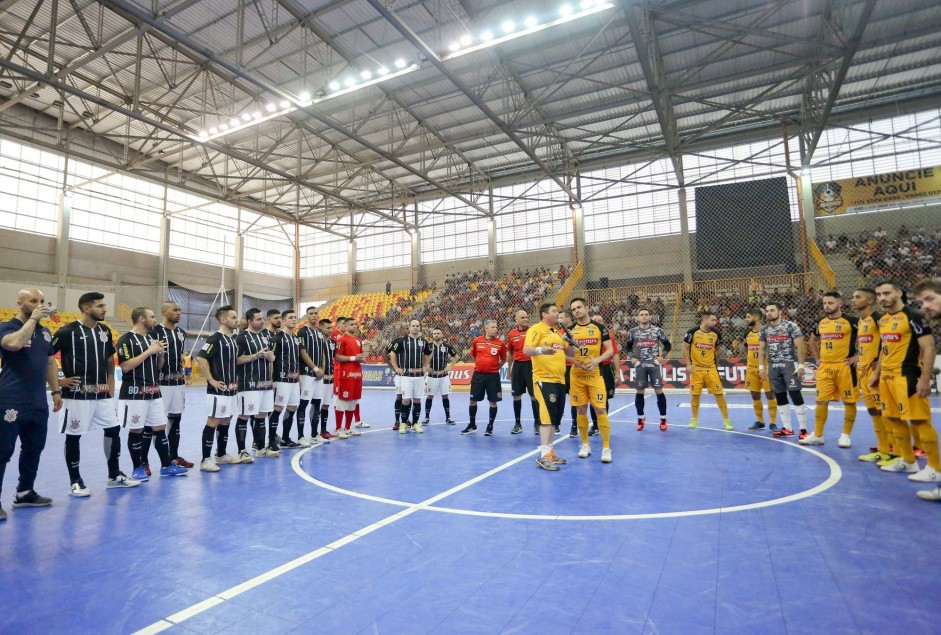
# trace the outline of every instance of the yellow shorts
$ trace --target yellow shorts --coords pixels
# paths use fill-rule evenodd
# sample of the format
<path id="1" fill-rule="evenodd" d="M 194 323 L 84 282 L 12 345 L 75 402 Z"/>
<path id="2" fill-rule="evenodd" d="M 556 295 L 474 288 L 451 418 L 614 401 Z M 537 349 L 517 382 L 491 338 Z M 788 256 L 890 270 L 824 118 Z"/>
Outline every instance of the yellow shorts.
<path id="1" fill-rule="evenodd" d="M 757 367 L 749 367 L 746 372 L 745 385 L 747 391 L 754 392 L 759 392 L 763 391 L 767 393 L 771 392 L 770 380 L 768 378 L 762 379 L 760 375 L 760 372 Z"/>
<path id="2" fill-rule="evenodd" d="M 881 400 L 878 386 L 874 388 L 869 385 L 871 374 L 872 366 L 869 366 L 868 369 L 859 374 L 859 385 L 860 391 L 864 404 L 867 409 L 881 409 Z"/>
<path id="3" fill-rule="evenodd" d="M 716 368 L 700 367 L 693 366 L 690 381 L 690 395 L 701 395 L 704 387 L 710 394 L 717 395 L 725 394 L 722 383 Z"/>
<path id="4" fill-rule="evenodd" d="M 856 403 L 860 400 L 857 376 L 857 370 L 855 365 L 849 366 L 841 362 L 834 363 L 828 362 L 820 365 L 815 373 L 817 401 L 841 401 L 845 403 Z"/>
<path id="5" fill-rule="evenodd" d="M 917 377 L 909 377 L 902 375 L 887 375 L 883 373 L 880 378 L 879 391 L 882 401 L 881 405 L 884 416 L 905 421 L 930 421 L 931 417 L 930 405 L 927 398 L 919 397 L 916 392 Z"/>
<path id="6" fill-rule="evenodd" d="M 577 371 L 574 368 L 571 373 L 571 381 L 569 397 L 572 406 L 594 405 L 600 408 L 607 408 L 607 388 L 600 373 L 596 375 L 589 374 Z"/>

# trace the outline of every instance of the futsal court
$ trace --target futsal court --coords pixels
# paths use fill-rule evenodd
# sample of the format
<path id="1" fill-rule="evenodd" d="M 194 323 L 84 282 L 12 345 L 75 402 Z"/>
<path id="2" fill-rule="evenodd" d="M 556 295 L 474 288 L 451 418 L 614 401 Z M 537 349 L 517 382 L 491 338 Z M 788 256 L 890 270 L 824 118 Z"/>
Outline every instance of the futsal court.
<path id="1" fill-rule="evenodd" d="M 373 426 L 361 436 L 244 465 L 226 465 L 217 475 L 191 470 L 187 477 L 154 478 L 135 489 L 107 490 L 99 435 L 83 437 L 83 466 L 92 497 L 70 498 L 59 434 L 51 430 L 36 489 L 57 499 L 52 509 L 12 509 L 0 543 L 4 605 L 0 625 L 2 633 L 639 633 L 935 633 L 941 582 L 935 557 L 941 508 L 915 498 L 919 485 L 856 460 L 874 440 L 869 417 L 861 408 L 850 450 L 835 447 L 843 413 L 832 406 L 825 447 L 807 447 L 744 430 L 754 419 L 748 395 L 730 395 L 730 412 L 737 431 L 725 433 L 711 398 L 704 397 L 700 430 L 688 430 L 689 400 L 686 394 L 669 394 L 670 429 L 636 431 L 632 395 L 618 395 L 612 404 L 613 464 L 600 464 L 600 437 L 592 437 L 593 456 L 578 460 L 576 439 L 558 435 L 555 450 L 569 461 L 559 472 L 545 472 L 534 465 L 537 442 L 524 415 L 524 434 L 512 436 L 512 403 L 502 402 L 494 436 L 460 434 L 466 415 L 467 393 L 451 395 L 456 426 L 446 426 L 439 402 L 423 435 L 391 432 L 392 392 L 367 391 L 361 414 Z M 198 456 L 204 390 L 190 387 L 183 424 L 184 456 Z M 933 396 L 933 412 L 941 412 L 941 399 Z"/>

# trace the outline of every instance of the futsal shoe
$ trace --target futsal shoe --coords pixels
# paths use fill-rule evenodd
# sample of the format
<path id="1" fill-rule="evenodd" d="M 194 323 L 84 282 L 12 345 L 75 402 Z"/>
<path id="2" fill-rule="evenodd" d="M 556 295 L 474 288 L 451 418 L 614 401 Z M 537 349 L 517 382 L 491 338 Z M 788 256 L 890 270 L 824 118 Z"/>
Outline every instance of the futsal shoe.
<path id="1" fill-rule="evenodd" d="M 879 468 L 883 471 L 890 472 L 915 474 L 919 472 L 919 470 L 917 462 L 907 463 L 901 456 L 896 458 Z"/>
<path id="2" fill-rule="evenodd" d="M 727 431 L 731 431 L 735 430 L 733 425 L 729 419 L 725 419 L 723 423 L 724 423 L 724 429 Z"/>
<path id="3" fill-rule="evenodd" d="M 569 434 L 570 439 L 571 438 L 576 438 L 578 437 L 578 433 L 577 424 L 573 423 L 571 426 Z"/>
<path id="4" fill-rule="evenodd" d="M 559 467 L 553 463 L 547 456 L 541 456 L 536 459 L 536 464 L 541 468 L 548 471 L 558 471 Z"/>
<path id="5" fill-rule="evenodd" d="M 327 443 L 329 443 L 331 439 L 337 438 L 332 434 L 328 432 L 330 431 L 323 431 L 319 436 Z"/>
<path id="6" fill-rule="evenodd" d="M 534 427 L 533 434 L 534 436 L 538 436 L 540 433 L 540 425 L 534 423 Z"/>
<path id="7" fill-rule="evenodd" d="M 522 433 L 523 430 L 521 425 L 522 424 L 516 423 L 510 433 L 514 435 Z"/>
<path id="8" fill-rule="evenodd" d="M 298 445 L 302 448 L 310 447 L 312 443 L 312 439 L 306 436 L 299 437 L 297 441 Z"/>
<path id="9" fill-rule="evenodd" d="M 148 481 L 150 477 L 147 472 L 144 466 L 139 466 L 133 470 L 131 477 L 136 480 L 143 482 Z"/>
<path id="10" fill-rule="evenodd" d="M 395 431 L 399 431 L 400 429 L 400 424 L 401 423 L 397 422 L 392 426 L 392 430 Z"/>
<path id="11" fill-rule="evenodd" d="M 793 431 L 786 427 L 774 432 L 773 436 L 778 437 L 790 437 L 794 435 Z M 806 431 L 804 431 L 804 436 L 806 436 Z"/>
<path id="12" fill-rule="evenodd" d="M 588 458 L 591 454 L 591 449 L 589 444 L 582 444 L 579 449 L 578 454 L 577 453 L 578 458 Z"/>
<path id="13" fill-rule="evenodd" d="M 370 424 L 360 421 L 358 421 L 355 425 L 356 428 L 368 429 L 371 428 Z"/>
<path id="14" fill-rule="evenodd" d="M 474 424 L 468 424 L 468 426 L 460 433 L 463 435 L 467 435 L 472 434 L 477 432 L 477 426 Z"/>
<path id="15" fill-rule="evenodd" d="M 349 428 L 346 430 L 348 434 L 352 437 L 357 437 L 362 435 L 362 434 L 359 430 L 354 427 L 355 428 Z"/>
<path id="16" fill-rule="evenodd" d="M 214 457 L 214 461 L 217 466 L 220 465 L 235 464 L 241 462 L 234 456 L 226 454 L 221 455 L 217 455 Z"/>
<path id="17" fill-rule="evenodd" d="M 412 427 L 413 432 L 414 432 L 418 434 L 423 434 L 424 430 L 421 424 L 417 423 L 414 423 Z"/>
<path id="18" fill-rule="evenodd" d="M 750 430 L 760 430 L 765 429 L 765 424 L 761 422 L 757 421 L 756 421 L 747 429 Z"/>
<path id="19" fill-rule="evenodd" d="M 659 426 L 661 431 L 666 431 L 668 428 L 668 424 L 667 419 L 663 418 L 661 418 Z"/>
<path id="20" fill-rule="evenodd" d="M 346 430 L 341 428 L 341 429 L 337 430 L 335 434 L 336 438 L 340 439 L 345 440 L 350 438 L 350 436 Z M 404 430 L 404 425 L 403 428 Z"/>
<path id="21" fill-rule="evenodd" d="M 447 418 L 446 420 L 446 424 L 449 425 L 456 425 L 456 421 L 450 418 Z"/>
<path id="22" fill-rule="evenodd" d="M 872 453 L 861 455 L 858 458 L 859 460 L 865 462 L 879 462 L 886 459 L 890 459 L 890 455 L 881 453 L 877 451 L 870 452 Z"/>
<path id="23" fill-rule="evenodd" d="M 566 460 L 557 454 L 555 452 L 553 448 L 545 457 L 554 465 L 562 465 L 566 464 Z"/>
<path id="24" fill-rule="evenodd" d="M 637 431 L 641 431 L 644 429 L 645 423 L 645 418 L 639 418 L 636 427 Z"/>
<path id="25" fill-rule="evenodd" d="M 824 440 L 822 437 L 818 437 L 812 433 L 805 436 L 803 436 L 799 439 L 798 443 L 802 445 L 824 445 Z"/>
<path id="26" fill-rule="evenodd" d="M 186 460 L 179 456 L 174 459 L 179 466 L 188 469 L 194 467 L 194 463 Z"/>
<path id="27" fill-rule="evenodd" d="M 109 478 L 106 483 L 107 488 L 128 488 L 140 486 L 140 481 L 129 477 L 124 474 L 119 472 L 115 478 Z"/>
<path id="28" fill-rule="evenodd" d="M 280 444 L 282 448 L 287 449 L 296 449 L 302 447 L 300 444 L 286 436 Z"/>
<path id="29" fill-rule="evenodd" d="M 915 482 L 934 482 L 941 481 L 941 474 L 933 468 L 929 466 L 927 466 L 918 472 L 908 476 L 908 480 Z"/>
<path id="30" fill-rule="evenodd" d="M 923 450 L 919 448 L 913 448 L 913 452 L 916 458 L 926 458 L 926 454 L 925 454 L 924 450 Z"/>
<path id="31" fill-rule="evenodd" d="M 89 497 L 91 494 L 91 490 L 81 481 L 70 484 L 69 494 L 74 497 Z"/>
<path id="32" fill-rule="evenodd" d="M 430 423 L 430 417 L 428 417 L 427 414 L 421 423 L 423 426 L 431 424 Z"/>
<path id="33" fill-rule="evenodd" d="M 693 418 L 688 425 L 689 428 L 694 429 L 698 429 L 699 425 L 698 419 Z"/>
<path id="34" fill-rule="evenodd" d="M 409 428 L 409 426 L 405 424 L 402 424 L 399 429 L 398 431 L 400 435 L 402 435 L 406 434 Z"/>
<path id="35" fill-rule="evenodd" d="M 775 423 L 770 423 L 768 427 L 768 430 L 774 434 L 776 436 L 778 436 L 778 432 L 780 431 L 778 427 Z"/>
<path id="36" fill-rule="evenodd" d="M 799 434 L 799 440 L 801 440 L 805 438 L 810 435 L 806 429 L 800 429 Z"/>
<path id="37" fill-rule="evenodd" d="M 560 425 L 558 424 L 557 423 L 554 427 L 554 433 L 555 435 L 559 435 L 561 434 L 560 429 Z"/>
<path id="38" fill-rule="evenodd" d="M 318 435 L 314 438 L 317 440 L 317 445 L 325 445 L 330 443 L 329 439 L 323 434 Z"/>
<path id="39" fill-rule="evenodd" d="M 200 470 L 207 472 L 219 472 L 220 470 L 217 464 L 210 458 L 204 458 L 200 465 Z"/>
<path id="40" fill-rule="evenodd" d="M 602 448 L 601 461 L 603 463 L 612 463 L 612 452 L 610 448 Z"/>
<path id="41" fill-rule="evenodd" d="M 915 493 L 919 499 L 933 501 L 941 501 L 941 485 L 930 490 L 922 490 Z"/>
<path id="42" fill-rule="evenodd" d="M 246 450 L 241 450 L 238 455 L 237 459 L 239 464 L 246 464 L 253 463 L 254 460 L 250 453 Z"/>
<path id="43" fill-rule="evenodd" d="M 53 505 L 53 500 L 50 498 L 41 496 L 36 492 L 31 489 L 23 492 L 18 492 L 13 500 L 12 507 L 16 508 L 23 507 L 41 507 Z"/>
<path id="44" fill-rule="evenodd" d="M 485 430 L 484 436 L 492 436 L 494 431 L 493 424 L 488 424 Z"/>
<path id="45" fill-rule="evenodd" d="M 173 476 L 183 476 L 187 475 L 188 471 L 187 469 L 180 466 L 174 461 L 171 461 L 170 465 L 166 467 L 162 467 L 160 470 L 160 476 L 170 477 Z"/>
<path id="46" fill-rule="evenodd" d="M 589 436 L 594 436 L 598 434 L 599 434 L 599 430 L 597 426 L 593 425 L 592 425 L 589 431 Z"/>
<path id="47" fill-rule="evenodd" d="M 147 477 L 148 477 L 152 476 L 152 472 L 148 464 L 144 463 L 146 464 L 142 464 L 143 470 Z M 142 479 L 137 479 L 140 480 Z"/>

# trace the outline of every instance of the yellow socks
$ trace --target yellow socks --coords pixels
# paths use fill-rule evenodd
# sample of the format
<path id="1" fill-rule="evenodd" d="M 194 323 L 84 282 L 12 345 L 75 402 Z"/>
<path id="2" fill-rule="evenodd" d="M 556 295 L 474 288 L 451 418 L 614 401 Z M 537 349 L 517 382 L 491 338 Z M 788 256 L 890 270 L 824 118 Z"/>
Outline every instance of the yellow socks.
<path id="1" fill-rule="evenodd" d="M 753 409 L 755 413 L 756 417 L 756 421 L 761 423 L 765 423 L 763 417 L 763 405 L 760 397 L 757 399 L 753 399 Z"/>
<path id="2" fill-rule="evenodd" d="M 936 470 L 941 471 L 941 457 L 939 457 L 938 435 L 936 430 L 933 426 L 930 421 L 912 422 L 911 428 L 918 430 L 920 441 L 920 447 L 925 453 L 927 457 L 927 464 Z"/>
<path id="3" fill-rule="evenodd" d="M 606 449 L 610 447 L 610 423 L 608 414 L 606 412 L 598 414 L 598 426 L 602 442 L 603 449 Z"/>
<path id="4" fill-rule="evenodd" d="M 921 449 L 922 444 L 920 436 L 920 428 L 917 426 L 911 426 L 910 432 L 912 444 L 915 447 Z"/>
<path id="5" fill-rule="evenodd" d="M 823 438 L 824 430 L 828 415 L 828 402 L 818 402 L 815 407 L 815 428 L 814 433 L 816 437 Z"/>
<path id="6" fill-rule="evenodd" d="M 877 440 L 877 451 L 881 454 L 888 455 L 892 436 L 891 432 L 889 431 L 881 414 L 871 414 L 873 422 L 874 430 Z"/>
<path id="7" fill-rule="evenodd" d="M 727 403 L 724 395 L 718 394 L 715 396 L 716 402 L 722 417 L 723 421 L 729 420 Z"/>
<path id="8" fill-rule="evenodd" d="M 587 412 L 583 414 L 578 412 L 576 419 L 579 434 L 582 444 L 588 444 L 589 440 L 588 432 L 589 428 L 589 421 Z"/>
<path id="9" fill-rule="evenodd" d="M 853 429 L 857 414 L 857 403 L 844 403 L 845 413 L 844 412 L 843 434 L 850 435 Z"/>
<path id="10" fill-rule="evenodd" d="M 691 395 L 691 401 L 692 419 L 698 419 L 698 415 L 699 411 L 701 395 Z"/>
<path id="11" fill-rule="evenodd" d="M 909 424 L 899 419 L 889 418 L 886 420 L 891 429 L 894 439 L 894 453 L 902 457 L 905 462 L 910 463 L 915 462 L 915 458 L 911 440 L 912 431 L 911 433 Z"/>
<path id="12" fill-rule="evenodd" d="M 768 404 L 769 420 L 771 424 L 775 424 L 777 417 L 777 403 L 776 398 L 773 396 L 768 399 Z"/>

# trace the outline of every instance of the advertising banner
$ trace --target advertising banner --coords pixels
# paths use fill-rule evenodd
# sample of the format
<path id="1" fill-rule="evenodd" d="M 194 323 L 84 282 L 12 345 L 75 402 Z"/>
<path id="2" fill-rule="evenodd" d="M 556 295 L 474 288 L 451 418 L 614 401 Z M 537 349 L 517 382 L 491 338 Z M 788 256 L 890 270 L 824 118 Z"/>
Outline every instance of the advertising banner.
<path id="1" fill-rule="evenodd" d="M 840 215 L 849 212 L 865 211 L 907 202 L 915 202 L 926 204 L 941 202 L 941 167 L 928 167 L 924 168 L 818 183 L 813 183 L 814 207 L 816 217 Z"/>

